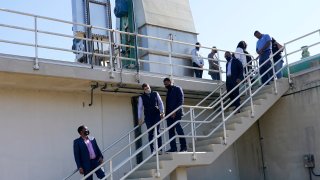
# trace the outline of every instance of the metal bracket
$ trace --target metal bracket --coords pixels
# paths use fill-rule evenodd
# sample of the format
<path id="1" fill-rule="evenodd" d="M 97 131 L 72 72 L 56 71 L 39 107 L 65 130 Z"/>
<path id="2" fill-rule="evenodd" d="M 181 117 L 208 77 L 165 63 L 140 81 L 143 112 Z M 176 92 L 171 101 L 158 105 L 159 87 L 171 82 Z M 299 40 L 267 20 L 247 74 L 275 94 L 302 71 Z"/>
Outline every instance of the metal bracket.
<path id="1" fill-rule="evenodd" d="M 91 84 L 91 101 L 89 105 L 90 106 L 92 106 L 93 102 L 93 90 L 97 88 L 98 88 L 99 85 L 98 82 L 93 83 L 95 84 Z"/>

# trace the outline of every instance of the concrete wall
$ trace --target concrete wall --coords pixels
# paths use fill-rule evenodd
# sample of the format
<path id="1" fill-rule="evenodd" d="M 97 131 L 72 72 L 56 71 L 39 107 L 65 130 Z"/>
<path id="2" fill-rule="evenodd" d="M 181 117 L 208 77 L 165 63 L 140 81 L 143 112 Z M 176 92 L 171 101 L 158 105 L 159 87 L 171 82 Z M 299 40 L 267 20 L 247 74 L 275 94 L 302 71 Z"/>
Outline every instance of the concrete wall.
<path id="1" fill-rule="evenodd" d="M 266 167 L 266 179 L 278 180 L 287 179 L 294 180 L 309 179 L 308 169 L 304 167 L 303 160 L 303 155 L 310 153 L 315 154 L 316 170 L 317 173 L 320 166 L 320 133 L 319 129 L 320 125 L 320 86 L 320 70 L 300 75 L 294 78 L 293 89 L 286 95 L 279 100 L 261 119 L 261 130 L 264 140 L 262 141 Z"/>
<path id="2" fill-rule="evenodd" d="M 78 137 L 77 127 L 82 124 L 86 124 L 97 141 L 101 149 L 103 149 L 117 138 L 123 133 L 133 128 L 132 115 L 131 100 L 129 96 L 99 95 L 95 95 L 93 107 L 88 106 L 90 93 L 75 93 L 18 89 L 6 89 L 2 88 L 0 91 L 1 127 L 0 135 L 2 138 L 0 152 L 0 164 L 1 170 L 0 179 L 44 179 L 51 180 L 61 179 L 73 171 L 76 167 L 73 157 L 72 143 L 74 139 Z M 105 158 L 108 158 L 108 154 L 105 154 Z M 75 176 L 76 180 L 81 176 Z"/>
<path id="3" fill-rule="evenodd" d="M 315 155 L 316 166 L 315 171 L 319 173 L 320 161 L 320 131 L 318 130 L 320 127 L 320 71 L 316 70 L 308 73 L 302 74 L 293 78 L 293 87 L 274 105 L 259 119 L 261 138 L 260 142 L 258 123 L 256 123 L 245 133 L 225 152 L 213 163 L 208 166 L 192 168 L 188 168 L 188 178 L 193 179 L 231 180 L 235 179 L 246 180 L 296 180 L 309 179 L 309 174 L 308 169 L 304 167 L 303 156 L 310 153 Z M 232 170 L 230 173 L 228 173 L 228 169 Z"/>
<path id="4" fill-rule="evenodd" d="M 140 38 L 139 41 L 139 46 L 150 49 L 150 51 L 140 50 L 139 53 L 139 57 L 144 60 L 148 60 L 152 62 L 158 62 L 170 64 L 169 57 L 169 44 L 167 41 L 163 41 L 154 39 Z M 145 25 L 139 28 L 139 33 L 150 36 L 157 37 L 165 39 L 169 39 L 169 34 L 172 34 L 174 40 L 189 43 L 194 45 L 197 41 L 197 34 L 166 28 L 150 25 Z M 172 43 L 172 64 L 188 66 L 192 67 L 191 54 L 191 50 L 195 48 L 193 46 L 175 43 Z M 143 63 L 142 70 L 146 71 L 159 73 L 170 74 L 170 65 L 162 65 L 154 63 Z M 193 76 L 193 70 L 188 68 L 173 66 L 173 74 L 177 76 Z M 173 54 L 180 54 L 180 57 Z"/>

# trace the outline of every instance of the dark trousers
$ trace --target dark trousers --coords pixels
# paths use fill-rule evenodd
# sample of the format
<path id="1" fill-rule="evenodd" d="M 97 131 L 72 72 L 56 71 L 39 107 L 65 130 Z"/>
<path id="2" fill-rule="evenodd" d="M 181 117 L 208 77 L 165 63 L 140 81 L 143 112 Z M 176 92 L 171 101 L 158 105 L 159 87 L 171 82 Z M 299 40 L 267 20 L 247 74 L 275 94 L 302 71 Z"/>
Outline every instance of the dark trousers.
<path id="1" fill-rule="evenodd" d="M 198 78 L 202 78 L 203 70 L 194 69 L 195 76 Z M 201 68 L 199 67 L 201 66 L 199 66 L 195 63 L 193 61 L 193 67 Z"/>
<path id="2" fill-rule="evenodd" d="M 272 68 L 269 70 L 268 70 L 271 66 L 271 61 L 268 60 L 270 56 L 271 52 L 272 51 L 268 50 L 266 51 L 262 54 L 260 56 L 259 60 L 260 70 L 259 68 L 260 72 L 260 76 L 261 75 L 266 72 L 267 72 L 266 74 L 261 77 L 261 80 L 262 84 L 263 84 L 268 81 L 267 85 L 271 79 L 270 78 L 272 77 L 273 71 L 272 73 Z M 265 63 L 265 64 L 261 66 L 261 64 L 265 62 L 267 60 L 269 61 Z"/>
<path id="3" fill-rule="evenodd" d="M 100 165 L 97 158 L 96 159 L 90 160 L 90 169 L 84 170 L 84 175 L 86 175 L 96 168 L 96 167 Z M 105 177 L 105 173 L 104 172 L 101 168 L 95 172 L 97 177 L 100 179 L 103 179 L 101 178 Z M 93 176 L 92 175 L 87 178 L 85 179 L 88 180 L 93 180 Z"/>
<path id="4" fill-rule="evenodd" d="M 214 72 L 211 74 L 210 75 L 213 81 L 214 80 L 220 80 L 220 74 L 216 72 Z"/>
<path id="5" fill-rule="evenodd" d="M 145 118 L 145 122 L 147 127 L 147 129 L 149 129 L 158 122 L 160 121 L 160 117 L 158 113 L 157 115 L 156 115 L 152 118 Z M 154 128 L 148 132 L 148 137 L 150 143 L 153 140 L 154 136 Z M 158 139 L 158 147 L 161 147 L 162 145 L 162 140 L 161 135 Z M 154 147 L 152 142 L 150 145 L 151 154 L 154 150 Z M 159 131 L 160 125 L 157 125 L 157 135 L 159 135 Z M 159 117 L 159 118 L 157 117 L 158 115 Z M 155 117 L 157 118 L 154 118 Z"/>
<path id="6" fill-rule="evenodd" d="M 230 98 L 230 102 L 234 100 L 235 99 L 236 99 L 232 104 L 231 106 L 235 106 L 236 108 L 240 106 L 240 97 L 236 98 L 238 95 L 239 97 L 239 87 L 237 87 L 234 91 L 230 93 L 228 97 Z M 227 77 L 226 84 L 227 92 L 229 93 L 237 84 L 238 83 L 234 82 Z"/>
<path id="7" fill-rule="evenodd" d="M 183 130 L 180 124 L 180 122 L 179 121 L 176 125 L 169 129 L 169 139 L 170 139 L 175 136 L 175 131 L 176 131 L 178 135 L 184 135 L 184 134 Z M 185 150 L 187 149 L 186 140 L 185 138 L 179 138 L 180 148 L 181 149 Z M 171 117 L 167 119 L 167 127 L 171 126 L 173 124 L 177 121 L 181 119 L 181 117 L 179 118 L 173 118 Z M 174 139 L 170 142 L 170 146 L 171 150 L 177 151 L 176 140 Z"/>

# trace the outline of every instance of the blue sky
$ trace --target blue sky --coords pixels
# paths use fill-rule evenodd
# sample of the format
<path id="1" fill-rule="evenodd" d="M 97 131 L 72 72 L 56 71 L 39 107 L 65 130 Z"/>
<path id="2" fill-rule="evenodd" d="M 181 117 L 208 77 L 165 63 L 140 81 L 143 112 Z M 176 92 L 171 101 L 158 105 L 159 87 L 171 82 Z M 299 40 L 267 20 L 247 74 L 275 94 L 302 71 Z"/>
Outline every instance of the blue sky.
<path id="1" fill-rule="evenodd" d="M 219 1 L 207 0 L 189 0 L 197 32 L 199 33 L 198 40 L 203 45 L 210 47 L 214 45 L 222 49 L 231 50 L 235 50 L 237 43 L 242 40 L 247 41 L 249 53 L 256 56 L 255 49 L 256 38 L 252 35 L 255 30 L 259 30 L 263 33 L 269 34 L 282 43 L 320 28 L 319 20 L 320 14 L 320 0 L 271 0 L 267 1 L 251 0 L 223 0 Z M 0 8 L 10 9 L 20 11 L 72 21 L 71 0 L 56 0 L 52 1 L 46 0 L 1 0 Z M 32 18 L 21 18 L 21 16 L 13 16 L 6 13 L 0 12 L 0 23 L 3 23 L 28 27 L 33 28 Z M 23 40 L 27 42 L 33 40 L 32 34 L 28 33 L 20 34 L 19 36 L 15 35 L 16 31 L 0 29 L 0 39 Z M 71 26 L 52 24 L 40 21 L 39 26 L 45 30 L 57 30 L 72 34 Z M 54 45 L 70 48 L 71 44 L 67 44 L 63 38 L 53 38 L 50 45 Z M 319 33 L 316 37 L 311 37 L 306 41 L 299 42 L 292 46 L 292 49 L 300 48 L 301 46 L 320 39 Z M 17 47 L 5 44 L 1 44 L 2 53 L 6 49 L 17 49 Z M 319 53 L 319 47 L 310 50 L 311 54 Z M 69 57 L 74 55 L 68 53 L 60 53 L 61 57 Z M 50 51 L 41 50 L 39 54 L 45 54 L 50 53 Z M 47 37 L 41 36 L 39 42 Z M 208 51 L 202 51 L 205 57 Z M 30 47 L 28 53 L 33 53 Z"/>

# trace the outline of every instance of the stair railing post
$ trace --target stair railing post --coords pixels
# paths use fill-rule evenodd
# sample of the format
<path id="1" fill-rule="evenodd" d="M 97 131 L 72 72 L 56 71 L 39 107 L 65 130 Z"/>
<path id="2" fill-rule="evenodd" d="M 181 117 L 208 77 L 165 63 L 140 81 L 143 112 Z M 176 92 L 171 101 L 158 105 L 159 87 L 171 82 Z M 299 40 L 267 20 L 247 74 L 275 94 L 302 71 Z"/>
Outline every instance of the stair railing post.
<path id="1" fill-rule="evenodd" d="M 113 56 L 113 42 L 111 40 L 112 38 L 111 37 L 112 35 L 111 30 L 108 30 L 109 44 L 109 55 L 110 69 L 110 73 L 109 71 L 110 78 L 114 78 L 113 69 L 114 71 Z"/>
<path id="2" fill-rule="evenodd" d="M 131 133 L 129 133 L 128 137 L 128 141 L 130 142 L 128 142 L 130 146 L 129 145 L 129 149 L 130 157 L 132 156 L 132 152 L 131 139 Z M 131 169 L 129 170 L 132 170 L 132 159 L 131 157 L 130 160 L 130 167 Z"/>
<path id="3" fill-rule="evenodd" d="M 286 48 L 286 44 L 284 44 L 284 49 L 286 60 L 287 71 L 289 83 L 290 85 L 292 81 L 291 79 L 290 70 L 288 61 L 288 57 Z"/>
<path id="4" fill-rule="evenodd" d="M 155 176 L 158 178 L 160 177 L 160 173 L 159 160 L 159 153 L 158 155 L 159 150 L 158 145 L 157 130 L 157 126 L 155 126 L 154 129 L 154 138 L 155 144 L 154 142 L 155 147 L 156 159 L 156 165 L 157 167 Z"/>
<path id="5" fill-rule="evenodd" d="M 274 57 L 273 59 L 274 55 L 273 57 L 273 53 L 271 50 L 271 60 L 270 58 L 273 73 L 272 77 L 273 76 L 274 83 L 275 93 L 276 95 L 278 93 L 277 86 L 277 78 L 275 68 Z"/>
<path id="6" fill-rule="evenodd" d="M 220 63 L 219 51 L 216 49 L 217 51 L 217 56 L 219 71 L 219 77 L 221 83 L 222 80 L 222 71 Z"/>
<path id="7" fill-rule="evenodd" d="M 249 87 L 248 85 L 249 91 L 250 102 L 251 108 L 251 117 L 254 117 L 254 106 L 253 102 L 252 89 L 252 85 L 251 80 L 250 76 L 251 78 L 251 73 L 247 73 L 249 74 L 247 78 L 248 83 Z M 246 67 L 247 72 L 248 72 L 248 68 Z"/>
<path id="8" fill-rule="evenodd" d="M 165 124 L 163 120 L 160 124 L 160 129 L 163 131 L 161 132 L 165 131 L 166 127 L 165 128 Z M 166 142 L 166 137 L 164 133 L 163 138 L 163 142 Z M 164 152 L 167 151 L 167 146 L 164 146 L 163 150 Z M 162 128 L 161 129 L 161 127 L 162 127 Z"/>
<path id="9" fill-rule="evenodd" d="M 224 145 L 228 144 L 227 143 L 227 139 L 226 135 L 227 137 L 226 132 L 225 120 L 224 109 L 224 105 L 222 97 L 222 88 L 220 88 L 220 99 L 222 100 L 220 100 L 222 115 L 223 130 L 223 132 L 224 136 L 223 134 L 224 140 Z"/>
<path id="10" fill-rule="evenodd" d="M 38 20 L 36 15 L 34 18 L 35 37 L 35 60 L 33 68 L 35 70 L 39 70 L 38 54 Z"/>
<path id="11" fill-rule="evenodd" d="M 195 133 L 194 118 L 194 108 L 191 107 L 190 110 L 190 115 L 191 125 L 192 141 L 192 153 L 193 151 L 192 158 L 194 160 L 196 160 L 195 147 Z"/>
<path id="12" fill-rule="evenodd" d="M 173 75 L 173 71 L 172 56 L 172 46 L 173 40 L 173 36 L 170 32 L 169 37 L 170 42 L 169 40 L 168 42 L 168 48 L 169 56 L 170 70 L 170 78 L 172 81 Z"/>
<path id="13" fill-rule="evenodd" d="M 112 158 L 109 163 L 110 168 L 109 166 L 110 170 L 110 180 L 113 180 L 113 169 L 112 165 L 113 167 L 112 162 Z"/>

